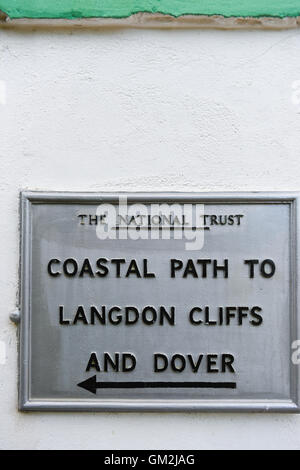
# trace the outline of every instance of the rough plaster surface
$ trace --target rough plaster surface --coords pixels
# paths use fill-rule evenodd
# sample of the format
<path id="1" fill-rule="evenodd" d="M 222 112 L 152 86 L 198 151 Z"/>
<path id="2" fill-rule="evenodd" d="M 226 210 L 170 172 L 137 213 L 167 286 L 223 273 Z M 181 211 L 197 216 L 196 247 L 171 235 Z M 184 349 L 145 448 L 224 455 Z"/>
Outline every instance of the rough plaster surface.
<path id="1" fill-rule="evenodd" d="M 64 19 L 30 19 L 26 18 L 16 19 L 12 19 L 8 17 L 0 11 L 0 27 L 7 29 L 18 27 L 19 28 L 61 28 L 65 29 L 70 28 L 89 28 L 91 29 L 108 27 L 129 28 L 182 28 L 186 29 L 193 28 L 209 29 L 207 28 L 220 29 L 289 29 L 300 27 L 300 16 L 279 18 L 273 17 L 232 17 L 228 18 L 218 15 L 206 16 L 208 15 L 186 15 L 178 17 L 174 17 L 169 15 L 142 13 L 138 13 L 125 18 L 96 18 Z"/>
<path id="2" fill-rule="evenodd" d="M 84 31 L 66 30 L 21 31 L 17 30 L 0 30 L 0 122 L 1 136 L 0 159 L 0 260 L 0 339 L 4 353 L 0 366 L 0 448 L 12 449 L 93 448 L 300 448 L 300 415 L 242 414 L 151 414 L 21 413 L 17 411 L 17 355 L 16 328 L 8 319 L 16 305 L 18 276 L 18 194 L 20 189 L 59 190 L 144 190 L 220 191 L 257 190 L 300 190 L 300 107 L 297 96 L 297 82 L 300 78 L 300 30 L 275 31 L 127 30 Z"/>

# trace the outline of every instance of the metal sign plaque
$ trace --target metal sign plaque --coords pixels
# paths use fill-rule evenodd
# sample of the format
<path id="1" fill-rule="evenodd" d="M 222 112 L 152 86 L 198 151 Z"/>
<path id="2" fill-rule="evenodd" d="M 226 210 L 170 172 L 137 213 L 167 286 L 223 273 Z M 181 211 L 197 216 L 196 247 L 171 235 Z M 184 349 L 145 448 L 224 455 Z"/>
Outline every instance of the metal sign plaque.
<path id="1" fill-rule="evenodd" d="M 94 410 L 113 411 L 131 410 L 278 411 L 296 412 L 299 408 L 298 371 L 300 360 L 300 336 L 297 310 L 298 272 L 297 242 L 299 230 L 298 195 L 293 193 L 119 193 L 60 193 L 24 192 L 21 196 L 22 222 L 20 310 L 20 381 L 19 406 L 21 410 Z"/>

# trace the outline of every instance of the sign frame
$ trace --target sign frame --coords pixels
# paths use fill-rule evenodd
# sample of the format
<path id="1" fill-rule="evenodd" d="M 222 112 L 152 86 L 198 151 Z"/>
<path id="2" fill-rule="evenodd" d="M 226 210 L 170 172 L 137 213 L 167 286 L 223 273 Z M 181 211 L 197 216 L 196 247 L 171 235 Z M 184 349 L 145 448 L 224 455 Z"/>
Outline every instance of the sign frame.
<path id="1" fill-rule="evenodd" d="M 95 192 L 56 192 L 22 191 L 20 195 L 21 228 L 20 249 L 20 278 L 19 297 L 20 315 L 19 338 L 19 411 L 102 411 L 106 412 L 117 411 L 163 411 L 172 412 L 176 411 L 235 412 L 281 412 L 300 413 L 300 382 L 299 365 L 294 365 L 290 359 L 290 400 L 246 399 L 166 400 L 159 401 L 154 399 L 124 400 L 117 399 L 99 401 L 70 399 L 54 400 L 45 399 L 41 400 L 33 400 L 30 396 L 30 345 L 31 303 L 30 291 L 32 270 L 32 232 L 31 219 L 32 209 L 35 204 L 94 204 L 106 203 L 117 204 L 120 195 L 126 196 L 129 204 L 134 203 L 162 203 L 245 204 L 288 204 L 290 208 L 290 271 L 291 275 L 290 294 L 290 344 L 300 338 L 299 308 L 296 300 L 300 298 L 299 271 L 300 263 L 298 247 L 300 234 L 300 193 L 294 192 L 236 192 L 188 193 L 158 192 L 148 193 L 144 192 L 134 193 L 119 192 L 115 193 Z M 289 355 L 292 356 L 292 348 Z"/>

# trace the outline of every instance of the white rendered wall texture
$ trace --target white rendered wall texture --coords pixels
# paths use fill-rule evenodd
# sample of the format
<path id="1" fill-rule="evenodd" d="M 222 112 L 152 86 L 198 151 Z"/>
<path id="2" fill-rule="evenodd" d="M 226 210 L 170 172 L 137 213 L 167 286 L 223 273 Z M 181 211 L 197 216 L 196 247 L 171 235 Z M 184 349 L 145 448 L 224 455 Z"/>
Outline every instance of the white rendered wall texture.
<path id="1" fill-rule="evenodd" d="M 0 272 L 0 449 L 16 449 L 185 448 L 189 449 L 240 448 L 300 448 L 300 415 L 274 414 L 132 413 L 22 413 L 17 411 L 17 331 L 8 316 L 16 307 L 18 283 L 19 240 L 18 199 L 20 189 L 45 190 L 103 191 L 168 190 L 183 191 L 300 190 L 300 30 L 272 31 L 252 31 L 95 29 L 20 29 L 0 29 L 0 214 Z"/>

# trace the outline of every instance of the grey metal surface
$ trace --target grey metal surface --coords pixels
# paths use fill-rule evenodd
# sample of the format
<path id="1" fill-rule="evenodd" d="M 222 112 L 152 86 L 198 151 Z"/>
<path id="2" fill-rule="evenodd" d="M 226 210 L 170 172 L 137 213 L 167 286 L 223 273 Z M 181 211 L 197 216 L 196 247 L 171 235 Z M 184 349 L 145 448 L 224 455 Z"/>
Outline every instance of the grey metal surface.
<path id="1" fill-rule="evenodd" d="M 297 309 L 298 269 L 297 240 L 299 235 L 298 197 L 297 193 L 151 193 L 127 193 L 128 203 L 204 203 L 204 213 L 210 215 L 243 214 L 240 225 L 212 225 L 204 234 L 204 247 L 199 251 L 186 251 L 184 240 L 98 240 L 94 225 L 79 226 L 78 214 L 95 214 L 99 203 L 118 203 L 119 194 L 23 192 L 21 196 L 22 230 L 21 246 L 20 333 L 20 377 L 19 406 L 21 410 L 103 411 L 110 410 L 132 411 L 141 410 L 179 411 L 184 410 L 219 411 L 298 411 L 299 399 L 298 366 L 291 362 L 292 342 L 300 338 Z M 147 258 L 150 271 L 156 274 L 155 278 L 117 277 L 112 269 L 106 277 L 50 276 L 46 268 L 50 259 L 64 259 L 75 258 L 80 266 L 87 257 L 94 266 L 98 258 L 136 260 L 140 267 Z M 79 305 L 84 307 L 88 319 L 91 306 L 120 306 L 123 314 L 125 306 L 133 306 L 140 311 L 147 307 L 175 306 L 175 325 L 146 324 L 141 321 L 131 325 L 124 325 L 124 315 L 120 324 L 85 324 L 81 321 L 71 324 Z M 195 307 L 209 306 L 211 317 L 215 321 L 219 306 L 261 307 L 262 324 L 254 326 L 248 314 L 239 326 L 237 318 L 230 319 L 230 325 L 191 325 L 188 312 Z M 176 278 L 170 278 L 170 259 L 188 260 L 209 259 L 229 262 L 229 276 L 214 278 L 210 269 L 206 278 L 182 277 L 183 271 L 176 273 Z M 92 352 L 96 353 L 103 370 L 103 353 L 129 353 L 135 355 L 138 364 L 132 372 L 85 370 Z M 180 373 L 169 368 L 163 372 L 153 372 L 153 357 L 154 353 L 163 353 L 171 360 L 172 355 L 178 354 L 186 358 L 186 368 Z M 276 266 L 275 273 L 270 279 L 257 274 L 252 280 L 244 261 L 248 259 L 273 260 Z M 222 354 L 234 355 L 234 371 L 220 371 Z M 215 354 L 220 372 L 207 372 L 206 354 Z M 77 384 L 95 376 L 99 387 L 93 393 Z M 202 353 L 203 358 L 197 372 L 193 372 L 188 355 L 196 362 Z M 59 305 L 64 307 L 64 319 L 70 319 L 70 324 L 59 324 Z"/>

